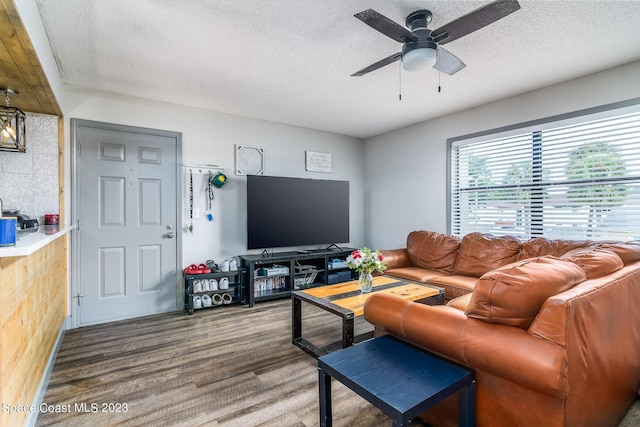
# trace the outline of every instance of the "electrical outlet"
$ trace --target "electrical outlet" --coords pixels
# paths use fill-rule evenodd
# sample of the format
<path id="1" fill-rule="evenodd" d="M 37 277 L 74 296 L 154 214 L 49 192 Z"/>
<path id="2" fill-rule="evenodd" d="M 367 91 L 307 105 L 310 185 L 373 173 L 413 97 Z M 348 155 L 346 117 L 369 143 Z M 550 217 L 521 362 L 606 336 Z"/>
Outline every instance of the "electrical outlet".
<path id="1" fill-rule="evenodd" d="M 194 208 L 193 211 L 193 218 L 196 219 L 200 218 L 200 209 L 198 208 Z"/>

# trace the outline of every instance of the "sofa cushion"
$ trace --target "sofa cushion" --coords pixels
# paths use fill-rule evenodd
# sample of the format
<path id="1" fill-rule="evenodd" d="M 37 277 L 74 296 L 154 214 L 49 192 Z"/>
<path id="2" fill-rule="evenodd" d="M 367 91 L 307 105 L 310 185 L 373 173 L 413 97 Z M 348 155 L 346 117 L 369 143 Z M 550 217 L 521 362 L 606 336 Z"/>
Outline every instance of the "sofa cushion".
<path id="1" fill-rule="evenodd" d="M 407 250 L 412 266 L 449 273 L 451 272 L 456 261 L 457 252 L 460 245 L 460 238 L 454 236 L 428 231 L 423 230 L 410 232 L 407 239 Z"/>
<path id="2" fill-rule="evenodd" d="M 525 259 L 551 255 L 549 256 L 559 257 L 572 250 L 578 248 L 587 247 L 593 245 L 593 242 L 588 240 L 562 240 L 560 239 L 552 240 L 542 237 L 536 237 L 538 238 L 533 238 L 523 243 L 522 250 L 519 259 Z"/>
<path id="3" fill-rule="evenodd" d="M 380 250 L 380 254 L 382 255 L 383 259 L 387 266 L 387 269 L 410 267 L 411 265 L 411 261 L 405 248 L 401 249 Z"/>
<path id="4" fill-rule="evenodd" d="M 466 311 L 472 296 L 472 293 L 467 293 L 469 294 L 466 294 L 451 300 L 446 304 L 449 306 L 455 308 L 459 310 Z"/>
<path id="5" fill-rule="evenodd" d="M 403 268 L 399 268 L 389 269 L 384 272 L 385 275 L 396 277 L 412 281 L 416 281 L 420 282 L 425 283 L 431 279 L 443 275 L 444 273 L 437 271 L 416 267 L 405 267 Z"/>
<path id="6" fill-rule="evenodd" d="M 547 298 L 570 288 L 586 279 L 586 275 L 580 267 L 571 262 L 552 257 L 540 257 L 520 261 L 502 267 L 487 273 L 478 279 L 466 312 L 467 316 L 491 323 L 495 323 L 519 327 L 524 329 L 528 328 Z"/>
<path id="7" fill-rule="evenodd" d="M 640 241 L 630 241 L 628 242 L 617 242 L 611 243 L 609 242 L 598 245 L 602 248 L 610 250 L 617 254 L 621 259 L 625 266 L 635 262 L 640 261 Z"/>
<path id="8" fill-rule="evenodd" d="M 595 279 L 609 274 L 623 268 L 624 264 L 620 257 L 613 251 L 595 246 L 573 249 L 562 256 L 561 259 L 572 262 L 583 269 L 588 279 Z"/>
<path id="9" fill-rule="evenodd" d="M 465 235 L 462 239 L 453 270 L 453 274 L 479 277 L 488 272 L 502 266 L 516 261 L 521 250 L 521 244 L 519 240 L 511 236 L 494 236 L 490 234 L 486 234 L 475 232 Z"/>
<path id="10" fill-rule="evenodd" d="M 445 291 L 445 299 L 453 299 L 473 291 L 477 280 L 477 277 L 459 275 L 443 275 L 431 278 L 426 283 L 430 285 L 443 288 Z"/>

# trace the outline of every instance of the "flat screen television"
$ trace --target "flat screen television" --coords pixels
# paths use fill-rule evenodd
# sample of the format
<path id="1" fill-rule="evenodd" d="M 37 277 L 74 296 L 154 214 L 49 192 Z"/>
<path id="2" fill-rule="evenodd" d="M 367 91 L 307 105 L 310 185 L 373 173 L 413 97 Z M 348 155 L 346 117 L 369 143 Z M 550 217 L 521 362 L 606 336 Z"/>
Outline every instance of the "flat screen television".
<path id="1" fill-rule="evenodd" d="M 247 249 L 265 249 L 269 248 L 344 243 L 349 242 L 349 181 L 344 181 L 249 175 L 247 179 Z"/>

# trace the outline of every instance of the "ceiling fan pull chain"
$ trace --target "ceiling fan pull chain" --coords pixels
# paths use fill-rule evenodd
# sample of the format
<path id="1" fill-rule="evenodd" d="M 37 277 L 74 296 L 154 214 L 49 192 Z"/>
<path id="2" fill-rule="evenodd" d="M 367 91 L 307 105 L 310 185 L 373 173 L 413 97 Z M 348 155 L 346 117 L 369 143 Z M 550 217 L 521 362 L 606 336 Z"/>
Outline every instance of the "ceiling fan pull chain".
<path id="1" fill-rule="evenodd" d="M 402 99 L 402 65 L 400 61 L 399 66 L 399 101 L 403 100 Z"/>
<path id="2" fill-rule="evenodd" d="M 438 93 L 441 93 L 441 88 L 440 81 L 441 73 L 439 70 L 438 75 Z"/>

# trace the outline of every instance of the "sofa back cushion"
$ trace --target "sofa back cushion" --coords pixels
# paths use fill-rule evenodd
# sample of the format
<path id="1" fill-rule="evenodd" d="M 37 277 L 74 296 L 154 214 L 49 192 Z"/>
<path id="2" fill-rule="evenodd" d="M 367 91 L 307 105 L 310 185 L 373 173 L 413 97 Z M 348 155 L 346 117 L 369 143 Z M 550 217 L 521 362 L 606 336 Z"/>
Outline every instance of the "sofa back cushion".
<path id="1" fill-rule="evenodd" d="M 502 267 L 487 273 L 478 279 L 470 301 L 465 312 L 467 316 L 491 323 L 497 323 L 527 329 L 538 313 L 547 298 L 570 288 L 586 279 L 586 275 L 582 269 L 574 263 L 552 257 L 540 257 L 520 261 Z"/>
<path id="2" fill-rule="evenodd" d="M 561 259 L 572 262 L 583 269 L 588 279 L 595 279 L 610 274 L 624 267 L 622 259 L 613 251 L 595 246 L 573 249 L 562 256 Z"/>
<path id="3" fill-rule="evenodd" d="M 635 262 L 640 261 L 640 241 L 630 241 L 628 242 L 610 242 L 599 244 L 599 248 L 607 249 L 615 253 L 620 257 L 625 266 Z"/>
<path id="4" fill-rule="evenodd" d="M 494 236 L 490 234 L 486 234 L 475 232 L 465 235 L 462 239 L 453 270 L 453 274 L 460 275 L 480 277 L 487 272 L 516 261 L 521 250 L 521 244 L 519 240 L 511 236 Z"/>
<path id="5" fill-rule="evenodd" d="M 539 257 L 548 255 L 556 257 L 560 257 L 571 250 L 578 248 L 587 247 L 593 245 L 593 241 L 583 240 L 563 240 L 559 239 L 555 240 L 551 240 L 543 237 L 536 237 L 538 238 L 533 238 L 523 243 L 522 251 L 519 259 L 525 259 Z"/>
<path id="6" fill-rule="evenodd" d="M 412 266 L 448 273 L 451 272 L 456 261 L 457 252 L 460 245 L 460 238 L 454 236 L 423 230 L 410 232 L 407 238 L 407 250 Z"/>

